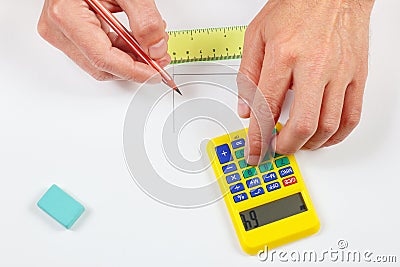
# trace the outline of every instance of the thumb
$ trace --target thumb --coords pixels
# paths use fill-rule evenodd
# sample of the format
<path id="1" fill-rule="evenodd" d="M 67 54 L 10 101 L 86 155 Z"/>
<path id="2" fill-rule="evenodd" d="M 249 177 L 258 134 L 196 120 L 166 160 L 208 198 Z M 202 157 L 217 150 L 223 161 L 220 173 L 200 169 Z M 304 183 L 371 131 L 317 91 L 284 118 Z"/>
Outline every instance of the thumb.
<path id="1" fill-rule="evenodd" d="M 153 59 L 160 59 L 166 56 L 168 47 L 167 44 L 167 35 L 165 31 L 165 24 L 155 4 L 154 0 L 117 0 L 118 3 L 128 16 L 130 27 L 135 38 L 139 43 L 145 52 Z"/>

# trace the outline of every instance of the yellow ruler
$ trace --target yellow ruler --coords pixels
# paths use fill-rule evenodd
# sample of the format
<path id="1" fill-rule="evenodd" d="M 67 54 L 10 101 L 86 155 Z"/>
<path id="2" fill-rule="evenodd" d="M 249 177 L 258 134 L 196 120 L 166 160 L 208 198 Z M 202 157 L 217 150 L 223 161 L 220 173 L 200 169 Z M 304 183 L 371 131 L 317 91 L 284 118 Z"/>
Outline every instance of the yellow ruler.
<path id="1" fill-rule="evenodd" d="M 169 31 L 168 52 L 171 57 L 171 64 L 199 61 L 209 61 L 241 58 L 243 49 L 244 35 L 247 26 L 230 26 L 232 27 L 210 28 L 173 31 Z"/>

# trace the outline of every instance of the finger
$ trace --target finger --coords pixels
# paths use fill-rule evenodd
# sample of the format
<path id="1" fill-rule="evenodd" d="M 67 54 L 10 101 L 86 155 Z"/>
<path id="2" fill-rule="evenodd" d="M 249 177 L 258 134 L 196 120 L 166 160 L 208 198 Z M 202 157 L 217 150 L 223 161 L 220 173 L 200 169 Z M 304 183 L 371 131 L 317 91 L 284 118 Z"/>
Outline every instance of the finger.
<path id="1" fill-rule="evenodd" d="M 331 146 L 339 143 L 345 139 L 354 129 L 358 124 L 360 120 L 361 115 L 363 98 L 365 83 L 364 81 L 358 82 L 353 81 L 347 88 L 345 95 L 343 110 L 342 114 L 339 128 L 336 133 L 332 136 L 330 138 L 323 146 Z"/>
<path id="2" fill-rule="evenodd" d="M 164 68 L 165 67 L 171 62 L 171 58 L 169 54 L 167 54 L 162 58 L 155 61 L 160 65 L 160 66 Z"/>
<path id="3" fill-rule="evenodd" d="M 141 60 L 136 57 L 136 55 L 132 54 L 132 50 L 131 47 L 126 44 L 126 42 L 115 33 L 113 32 L 108 32 L 107 34 L 113 46 L 131 55 L 135 60 L 139 61 Z M 165 54 L 162 58 L 156 60 L 156 62 L 160 64 L 163 67 L 167 66 L 170 62 L 171 58 L 169 54 Z M 167 33 L 165 33 L 165 37 L 168 42 L 169 37 Z"/>
<path id="4" fill-rule="evenodd" d="M 254 97 L 254 95 L 257 89 L 257 85 L 251 80 L 250 80 L 248 76 L 244 74 L 239 72 L 237 76 L 236 81 L 238 89 L 238 115 L 242 118 L 249 118 L 250 116 L 250 105 L 253 101 Z"/>
<path id="5" fill-rule="evenodd" d="M 313 135 L 317 129 L 324 90 L 326 83 L 320 76 L 320 74 L 314 73 L 309 67 L 295 68 L 293 75 L 294 77 L 293 85 L 294 93 L 294 98 L 291 110 L 291 115 L 285 126 L 281 130 L 277 137 L 276 144 L 276 151 L 280 154 L 292 154 L 301 148 Z"/>
<path id="6" fill-rule="evenodd" d="M 154 69 L 147 65 L 133 60 L 130 56 L 119 49 L 112 46 L 112 44 L 106 33 L 102 30 L 100 22 L 93 13 L 87 9 L 82 8 L 78 2 L 63 1 L 58 4 L 64 6 L 58 7 L 70 16 L 64 16 L 61 14 L 56 14 L 55 19 L 66 37 L 74 43 L 93 66 L 100 71 L 110 73 L 125 80 L 131 80 L 139 82 L 143 82 L 152 77 L 153 81 L 161 82 L 161 78 Z"/>
<path id="7" fill-rule="evenodd" d="M 250 115 L 250 110 L 249 103 L 252 103 L 253 101 L 255 91 L 254 87 L 247 80 L 249 79 L 254 85 L 258 85 L 261 70 L 265 52 L 265 43 L 262 38 L 259 32 L 253 24 L 249 24 L 251 25 L 246 29 L 244 41 L 242 58 L 240 66 L 239 72 L 242 77 L 238 76 L 238 113 L 240 117 L 244 118 L 248 118 Z"/>
<path id="8" fill-rule="evenodd" d="M 117 1 L 128 16 L 130 26 L 133 34 L 145 52 L 152 58 L 157 60 L 165 56 L 168 48 L 167 41 L 165 37 L 165 23 L 160 14 L 155 4 L 154 0 L 133 0 L 129 1 L 125 0 L 117 0 Z"/>
<path id="9" fill-rule="evenodd" d="M 340 124 L 340 120 L 343 106 L 345 93 L 347 86 L 342 83 L 337 83 L 331 82 L 325 87 L 322 103 L 318 125 L 317 131 L 307 142 L 302 148 L 313 150 L 319 148 L 332 136 L 333 136 L 338 129 Z"/>
<path id="10" fill-rule="evenodd" d="M 96 14 L 97 19 L 100 21 L 102 30 L 107 34 L 111 33 L 110 32 L 110 27 L 107 23 L 107 22 L 104 21 L 100 15 Z"/>
<path id="11" fill-rule="evenodd" d="M 67 56 L 72 60 L 82 69 L 94 78 L 99 81 L 116 80 L 120 80 L 121 78 L 110 73 L 104 72 L 106 71 L 101 71 L 94 67 L 86 58 L 81 52 L 73 43 L 66 39 L 63 45 L 62 49 Z"/>
<path id="12" fill-rule="evenodd" d="M 252 165 L 255 165 L 259 163 L 263 160 L 265 154 L 270 146 L 272 136 L 272 132 L 277 121 L 280 115 L 281 108 L 285 98 L 285 96 L 291 82 L 291 69 L 281 62 L 271 62 L 270 55 L 268 52 L 264 60 L 259 83 L 259 90 L 256 90 L 254 98 L 251 108 L 252 109 L 248 134 L 248 141 L 245 150 L 247 162 Z"/>

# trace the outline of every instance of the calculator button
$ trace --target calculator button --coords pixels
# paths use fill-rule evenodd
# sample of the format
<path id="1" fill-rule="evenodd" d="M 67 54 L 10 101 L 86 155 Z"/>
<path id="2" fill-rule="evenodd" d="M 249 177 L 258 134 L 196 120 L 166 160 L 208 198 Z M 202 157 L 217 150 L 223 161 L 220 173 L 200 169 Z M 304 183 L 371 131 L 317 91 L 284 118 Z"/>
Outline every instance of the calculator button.
<path id="1" fill-rule="evenodd" d="M 273 182 L 275 183 L 268 184 L 266 187 L 267 191 L 270 192 L 278 189 L 282 187 L 280 186 L 279 182 Z"/>
<path id="2" fill-rule="evenodd" d="M 240 150 L 235 151 L 235 155 L 237 159 L 243 158 L 244 156 L 244 149 L 240 149 Z"/>
<path id="3" fill-rule="evenodd" d="M 232 194 L 234 194 L 238 192 L 243 191 L 245 188 L 243 184 L 241 183 L 237 183 L 237 184 L 230 186 L 230 190 Z"/>
<path id="4" fill-rule="evenodd" d="M 282 181 L 285 187 L 286 186 L 287 186 L 297 183 L 297 180 L 295 176 L 294 176 L 287 178 L 282 180 Z"/>
<path id="5" fill-rule="evenodd" d="M 265 183 L 267 183 L 277 179 L 277 176 L 275 172 L 272 172 L 268 173 L 264 175 L 263 174 L 263 179 Z"/>
<path id="6" fill-rule="evenodd" d="M 224 174 L 230 173 L 237 170 L 237 168 L 235 164 L 233 163 L 229 164 L 224 166 L 222 166 L 222 171 L 223 169 Z"/>
<path id="7" fill-rule="evenodd" d="M 273 169 L 273 164 L 270 162 L 269 162 L 259 165 L 259 169 L 261 173 L 263 173 L 269 171 Z"/>
<path id="8" fill-rule="evenodd" d="M 280 169 L 279 172 L 280 177 L 282 177 L 282 178 L 287 176 L 295 174 L 294 173 L 294 172 L 292 168 L 293 167 L 285 167 L 287 168 Z"/>
<path id="9" fill-rule="evenodd" d="M 253 188 L 251 187 L 259 186 L 261 183 L 259 178 L 254 178 L 250 179 L 246 181 L 248 189 L 249 188 Z"/>
<path id="10" fill-rule="evenodd" d="M 242 168 L 242 169 L 247 167 L 251 165 L 248 165 L 246 161 L 245 160 L 241 160 L 237 163 L 239 163 L 240 168 Z"/>
<path id="11" fill-rule="evenodd" d="M 233 160 L 230 149 L 227 143 L 222 145 L 218 146 L 215 148 L 220 164 L 224 164 Z"/>
<path id="12" fill-rule="evenodd" d="M 250 195 L 253 197 L 260 196 L 258 195 L 264 194 L 264 189 L 261 187 L 254 189 L 250 191 Z"/>
<path id="13" fill-rule="evenodd" d="M 290 164 L 290 162 L 288 158 L 289 157 L 282 157 L 284 158 L 280 158 L 276 160 L 275 159 L 275 163 L 278 169 L 279 168 Z"/>
<path id="14" fill-rule="evenodd" d="M 276 155 L 270 151 L 267 151 L 265 155 L 264 156 L 263 160 L 261 161 L 264 162 L 270 160 L 273 158 L 273 155 Z"/>
<path id="15" fill-rule="evenodd" d="M 248 178 L 253 176 L 257 174 L 256 168 L 253 167 L 245 170 L 244 169 L 242 173 L 243 173 L 244 178 Z"/>
<path id="16" fill-rule="evenodd" d="M 238 181 L 241 180 L 240 175 L 237 173 L 236 173 L 226 176 L 226 180 L 228 184 L 230 184 Z"/>
<path id="17" fill-rule="evenodd" d="M 233 196 L 234 202 L 236 203 L 241 201 L 249 199 L 248 198 L 248 197 L 246 193 L 243 193 Z"/>
<path id="18" fill-rule="evenodd" d="M 274 154 L 274 158 L 276 158 L 282 156 L 283 156 L 283 155 L 276 153 Z"/>
<path id="19" fill-rule="evenodd" d="M 243 138 L 241 139 L 239 139 L 232 142 L 231 144 L 234 149 L 242 147 L 245 145 L 245 142 Z"/>

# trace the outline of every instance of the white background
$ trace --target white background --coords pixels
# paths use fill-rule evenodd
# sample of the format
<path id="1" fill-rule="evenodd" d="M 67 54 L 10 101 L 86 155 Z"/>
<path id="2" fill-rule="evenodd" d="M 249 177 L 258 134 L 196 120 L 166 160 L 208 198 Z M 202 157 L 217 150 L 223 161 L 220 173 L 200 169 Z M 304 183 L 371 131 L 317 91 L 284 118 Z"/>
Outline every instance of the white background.
<path id="1" fill-rule="evenodd" d="M 225 206 L 222 201 L 200 209 L 178 209 L 162 205 L 145 195 L 134 183 L 125 165 L 122 144 L 122 131 L 125 112 L 137 86 L 126 82 L 96 82 L 80 70 L 64 55 L 41 40 L 36 31 L 36 25 L 42 5 L 39 1 L 2 1 L 0 11 L 1 32 L 0 53 L 0 266 L 186 266 L 262 266 L 269 264 L 243 254 L 239 246 Z M 339 239 L 346 239 L 351 250 L 370 250 L 376 255 L 396 255 L 400 261 L 399 168 L 400 90 L 400 31 L 400 0 L 377 1 L 373 13 L 371 31 L 370 69 L 361 124 L 349 138 L 339 146 L 314 152 L 298 152 L 296 156 L 321 221 L 321 229 L 318 234 L 280 248 L 285 251 L 314 249 L 318 252 L 335 248 Z M 171 29 L 248 24 L 261 7 L 263 1 L 198 1 L 158 1 L 159 9 Z M 82 202 L 88 210 L 71 231 L 65 230 L 36 207 L 37 200 L 54 182 Z"/>

